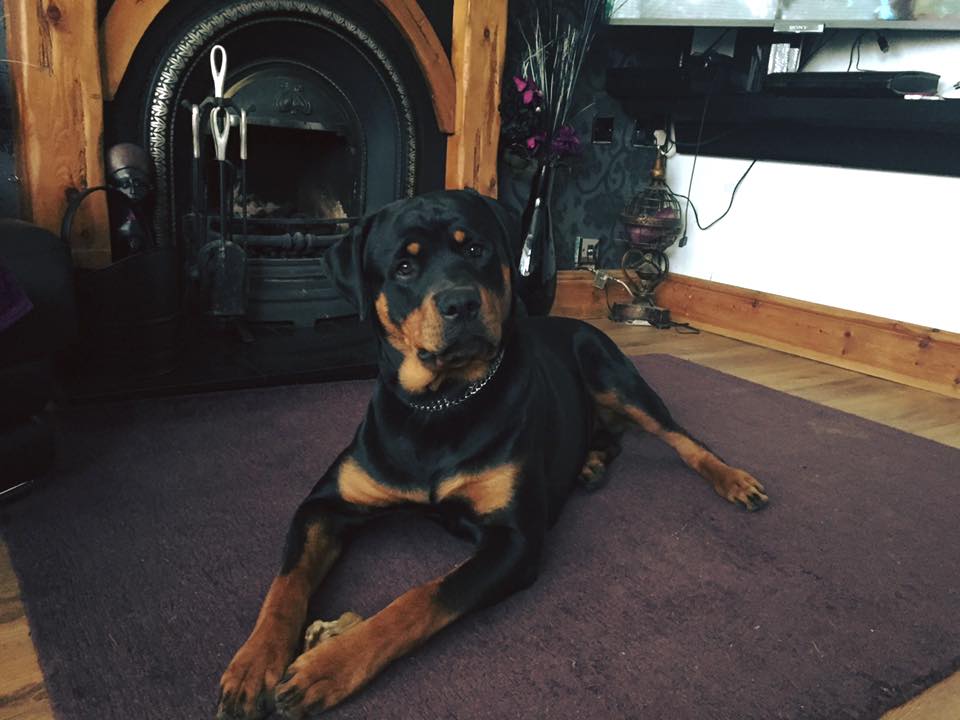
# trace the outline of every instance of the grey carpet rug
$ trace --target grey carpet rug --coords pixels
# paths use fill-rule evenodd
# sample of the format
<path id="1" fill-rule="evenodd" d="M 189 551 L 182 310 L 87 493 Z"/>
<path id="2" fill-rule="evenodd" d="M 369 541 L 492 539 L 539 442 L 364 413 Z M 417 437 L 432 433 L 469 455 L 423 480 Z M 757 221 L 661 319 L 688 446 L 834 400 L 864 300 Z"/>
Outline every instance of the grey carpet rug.
<path id="1" fill-rule="evenodd" d="M 960 667 L 960 576 L 957 559 L 960 544 L 960 452 L 667 356 L 645 356 L 636 362 L 683 424 L 732 462 L 753 471 L 768 488 L 772 505 L 754 516 L 727 505 L 653 438 L 631 434 L 604 490 L 573 497 L 551 538 L 541 578 L 533 588 L 451 627 L 410 657 L 399 661 L 364 691 L 325 718 L 646 718 L 667 719 L 875 718 Z M 278 562 L 286 525 L 298 502 L 351 435 L 371 389 L 365 381 L 142 400 L 67 409 L 60 414 L 61 449 L 56 477 L 32 495 L 2 510 L 2 530 L 15 564 L 53 705 L 64 720 L 212 718 L 220 673 L 249 630 Z M 369 615 L 414 584 L 437 576 L 468 555 L 469 548 L 424 520 L 384 522 L 357 540 L 315 600 L 322 617 L 335 617 L 348 608 Z"/>

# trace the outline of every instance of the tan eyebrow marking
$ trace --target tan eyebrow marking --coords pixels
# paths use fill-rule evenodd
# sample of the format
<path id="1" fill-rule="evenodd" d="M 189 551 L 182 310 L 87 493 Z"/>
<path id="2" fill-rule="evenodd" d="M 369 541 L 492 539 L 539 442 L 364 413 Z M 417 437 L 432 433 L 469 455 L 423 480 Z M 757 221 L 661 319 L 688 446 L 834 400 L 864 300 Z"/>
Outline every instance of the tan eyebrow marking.
<path id="1" fill-rule="evenodd" d="M 464 230 L 458 229 L 453 232 L 453 236 L 454 240 L 458 243 L 463 243 L 466 238 L 466 234 Z"/>
<path id="2" fill-rule="evenodd" d="M 410 242 L 406 247 L 406 251 L 410 254 L 415 256 L 419 254 L 421 247 L 418 242 Z"/>

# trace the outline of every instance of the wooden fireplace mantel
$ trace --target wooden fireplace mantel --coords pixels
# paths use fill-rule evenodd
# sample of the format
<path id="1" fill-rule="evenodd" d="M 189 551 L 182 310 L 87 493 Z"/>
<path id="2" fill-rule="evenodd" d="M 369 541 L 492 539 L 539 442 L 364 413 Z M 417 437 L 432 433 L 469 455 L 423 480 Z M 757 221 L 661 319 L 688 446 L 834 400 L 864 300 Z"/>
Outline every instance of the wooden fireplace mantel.
<path id="1" fill-rule="evenodd" d="M 451 134 L 455 132 L 454 120 L 455 86 L 454 71 L 434 29 L 415 0 L 376 0 L 388 13 L 409 44 L 426 79 L 438 125 L 442 133 Z M 105 100 L 113 100 L 140 40 L 160 12 L 172 0 L 115 0 L 103 23 L 101 31 L 102 63 Z"/>
<path id="2" fill-rule="evenodd" d="M 103 145 L 103 112 L 96 4 L 87 0 L 4 0 L 7 31 L 8 55 L 16 109 L 15 150 L 24 218 L 57 233 L 71 192 L 104 184 Z M 75 219 L 72 240 L 75 262 L 84 267 L 100 267 L 109 263 L 111 258 L 108 215 L 105 194 L 97 192 L 88 198 Z"/>
<path id="3" fill-rule="evenodd" d="M 16 152 L 24 218 L 57 232 L 71 193 L 103 183 L 103 101 L 112 99 L 145 32 L 170 0 L 116 0 L 101 27 L 97 22 L 96 4 L 88 0 L 5 0 L 9 58 L 17 108 Z M 448 57 L 417 0 L 376 0 L 389 15 L 408 43 L 426 79 L 439 129 L 448 135 L 446 186 L 451 188 L 472 187 L 494 197 L 497 191 L 496 157 L 500 123 L 498 107 L 506 43 L 507 0 L 454 0 L 452 59 Z M 105 195 L 96 193 L 86 200 L 75 222 L 72 240 L 76 264 L 85 267 L 102 267 L 110 262 L 110 239 Z"/>

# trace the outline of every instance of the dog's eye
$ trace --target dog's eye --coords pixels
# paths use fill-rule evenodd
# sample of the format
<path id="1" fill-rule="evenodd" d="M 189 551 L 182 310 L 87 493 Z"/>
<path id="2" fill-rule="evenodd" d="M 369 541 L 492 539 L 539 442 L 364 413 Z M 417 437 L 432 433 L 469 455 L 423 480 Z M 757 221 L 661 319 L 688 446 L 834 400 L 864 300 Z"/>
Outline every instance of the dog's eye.
<path id="1" fill-rule="evenodd" d="M 414 262 L 408 259 L 401 259 L 396 265 L 394 269 L 394 275 L 400 279 L 408 279 L 414 276 L 416 272 L 416 266 Z"/>
<path id="2" fill-rule="evenodd" d="M 484 246 L 479 243 L 472 243 L 466 248 L 466 253 L 469 257 L 474 258 L 478 258 L 482 256 L 484 252 Z"/>

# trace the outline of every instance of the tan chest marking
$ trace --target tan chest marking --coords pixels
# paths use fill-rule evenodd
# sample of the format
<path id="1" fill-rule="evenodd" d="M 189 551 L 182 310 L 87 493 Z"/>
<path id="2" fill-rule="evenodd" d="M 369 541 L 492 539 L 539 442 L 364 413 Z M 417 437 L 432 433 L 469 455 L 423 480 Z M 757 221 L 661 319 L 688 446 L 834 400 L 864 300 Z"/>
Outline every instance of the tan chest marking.
<path id="1" fill-rule="evenodd" d="M 513 498 L 519 471 L 518 466 L 511 463 L 487 469 L 476 473 L 461 473 L 443 481 L 437 489 L 437 501 L 456 498 L 466 500 L 478 515 L 487 515 L 507 507 Z"/>
<path id="2" fill-rule="evenodd" d="M 429 493 L 424 490 L 404 490 L 388 486 L 379 482 L 368 473 L 352 458 L 347 458 L 340 466 L 338 478 L 338 488 L 341 496 L 346 502 L 362 506 L 375 507 L 383 507 L 407 503 L 429 503 Z"/>

